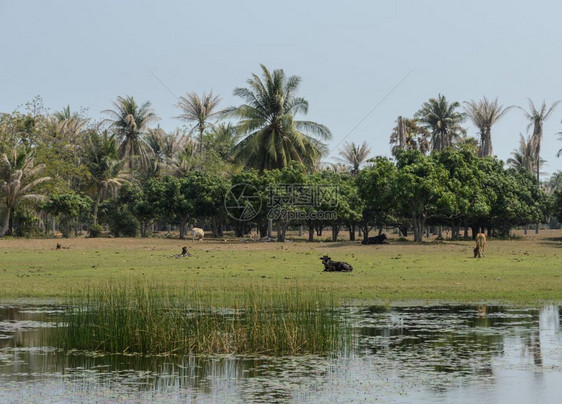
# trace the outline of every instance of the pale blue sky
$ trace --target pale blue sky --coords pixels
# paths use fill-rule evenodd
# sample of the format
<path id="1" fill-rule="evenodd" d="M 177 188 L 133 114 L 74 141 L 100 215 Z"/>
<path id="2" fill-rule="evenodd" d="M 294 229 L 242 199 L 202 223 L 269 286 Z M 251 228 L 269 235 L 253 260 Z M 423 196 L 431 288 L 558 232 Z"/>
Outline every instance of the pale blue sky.
<path id="1" fill-rule="evenodd" d="M 307 118 L 327 125 L 334 134 L 333 147 L 413 68 L 412 74 L 345 140 L 370 143 L 374 154 L 389 155 L 388 138 L 398 115 L 412 116 L 425 101 L 441 92 L 450 100 L 464 101 L 473 99 L 498 97 L 502 104 L 527 106 L 527 96 L 537 103 L 562 99 L 561 4 L 553 1 L 469 1 L 283 1 L 54 1 L 0 0 L 0 37 L 2 41 L 0 65 L 0 112 L 9 112 L 40 94 L 52 112 L 70 104 L 72 109 L 88 108 L 90 117 L 99 118 L 117 96 L 133 95 L 138 102 L 151 101 L 164 130 L 180 126 L 175 98 L 146 70 L 147 66 L 178 96 L 195 90 L 198 94 L 210 90 L 223 97 L 222 107 L 240 103 L 232 94 L 233 88 L 244 86 L 251 72 L 259 73 L 260 62 L 270 69 L 283 68 L 287 74 L 302 76 L 301 94 L 311 103 Z M 493 130 L 494 153 L 504 161 L 517 145 L 520 131 L 525 134 L 526 123 L 520 110 L 512 110 Z M 546 173 L 562 169 L 562 159 L 555 156 L 562 145 L 555 134 L 562 130 L 562 104 L 544 127 L 543 157 L 547 160 Z M 477 131 L 467 123 L 471 136 Z"/>

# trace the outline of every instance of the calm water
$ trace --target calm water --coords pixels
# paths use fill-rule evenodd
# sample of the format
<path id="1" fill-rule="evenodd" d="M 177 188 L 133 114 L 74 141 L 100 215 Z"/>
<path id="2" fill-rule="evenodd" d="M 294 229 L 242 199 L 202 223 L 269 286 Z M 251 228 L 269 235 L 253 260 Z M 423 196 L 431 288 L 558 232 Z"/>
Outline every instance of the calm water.
<path id="1" fill-rule="evenodd" d="M 67 353 L 45 345 L 45 334 L 56 331 L 52 319 L 63 310 L 57 307 L 13 306 L 0 306 L 0 403 L 10 403 L 155 402 L 293 402 L 332 403 L 336 402 L 433 403 L 465 402 L 472 403 L 562 403 L 562 338 L 560 332 L 561 317 L 558 306 L 521 309 L 485 306 L 375 307 L 345 309 L 343 314 L 353 319 L 357 336 L 352 350 L 330 357 L 313 356 L 273 358 L 225 356 L 174 358 L 104 355 L 77 352 Z"/>

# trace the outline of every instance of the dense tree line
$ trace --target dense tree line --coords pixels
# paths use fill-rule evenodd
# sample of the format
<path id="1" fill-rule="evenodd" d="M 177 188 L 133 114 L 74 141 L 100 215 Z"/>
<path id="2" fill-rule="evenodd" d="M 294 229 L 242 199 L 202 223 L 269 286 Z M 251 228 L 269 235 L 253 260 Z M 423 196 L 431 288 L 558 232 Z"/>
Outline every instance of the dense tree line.
<path id="1" fill-rule="evenodd" d="M 139 103 L 132 97 L 119 97 L 97 122 L 87 117 L 86 111 L 74 112 L 68 107 L 50 114 L 38 97 L 16 112 L 0 115 L 0 237 L 9 234 L 19 236 L 47 235 L 59 231 L 66 237 L 76 234 L 98 236 L 107 231 L 116 236 L 148 236 L 155 230 L 170 230 L 173 225 L 183 239 L 191 225 L 204 227 L 218 238 L 228 229 L 241 237 L 254 227 L 261 237 L 273 236 L 283 241 L 288 227 L 305 228 L 311 241 L 329 227 L 332 239 L 336 240 L 340 231 L 348 231 L 351 239 L 385 227 L 396 227 L 404 237 L 412 229 L 415 241 L 421 241 L 429 227 L 450 229 L 452 238 L 467 237 L 482 228 L 505 237 L 512 227 L 562 219 L 562 184 L 560 172 L 540 183 L 542 125 L 558 105 L 536 107 L 530 100 L 525 114 L 532 132 L 527 139 L 520 135 L 520 144 L 506 164 L 492 156 L 492 126 L 512 108 L 487 99 L 465 103 L 451 102 L 441 95 L 426 102 L 412 118 L 399 117 L 390 137 L 393 158 L 370 157 L 371 150 L 366 142 L 361 145 L 345 143 L 335 164 L 324 161 L 331 132 L 322 124 L 296 118 L 308 111 L 308 101 L 296 95 L 301 79 L 263 66 L 261 76 L 252 75 L 246 88 L 236 88 L 233 93 L 242 99 L 241 105 L 219 109 L 220 96 L 190 93 L 178 100 L 179 118 L 185 125 L 168 133 L 155 125 L 158 119 L 149 102 Z M 251 216 L 239 221 L 225 209 L 225 194 L 239 183 L 253 188 L 263 205 Z M 480 139 L 471 138 L 461 124 L 468 118 L 479 130 Z M 290 193 L 281 196 L 279 205 L 271 206 L 271 188 Z M 318 198 L 321 190 L 331 192 L 331 198 Z M 272 209 L 283 214 L 272 217 Z"/>

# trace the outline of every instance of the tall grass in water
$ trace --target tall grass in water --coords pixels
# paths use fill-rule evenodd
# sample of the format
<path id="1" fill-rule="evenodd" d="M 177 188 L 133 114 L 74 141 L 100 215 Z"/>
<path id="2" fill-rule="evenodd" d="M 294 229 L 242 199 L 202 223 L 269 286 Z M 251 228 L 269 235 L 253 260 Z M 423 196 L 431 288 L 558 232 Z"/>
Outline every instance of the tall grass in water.
<path id="1" fill-rule="evenodd" d="M 318 293 L 293 290 L 283 292 L 267 289 L 259 289 L 246 292 L 226 304 L 209 295 L 194 293 L 185 293 L 181 296 L 169 295 L 159 288 L 148 285 L 122 285 L 89 291 L 83 299 L 69 301 L 69 309 L 64 320 L 66 327 L 62 328 L 57 346 L 67 349 L 93 350 L 117 353 L 125 352 L 149 354 L 169 354 L 216 353 L 287 355 L 330 352 L 349 342 L 351 334 L 340 322 L 340 316 L 333 300 Z"/>

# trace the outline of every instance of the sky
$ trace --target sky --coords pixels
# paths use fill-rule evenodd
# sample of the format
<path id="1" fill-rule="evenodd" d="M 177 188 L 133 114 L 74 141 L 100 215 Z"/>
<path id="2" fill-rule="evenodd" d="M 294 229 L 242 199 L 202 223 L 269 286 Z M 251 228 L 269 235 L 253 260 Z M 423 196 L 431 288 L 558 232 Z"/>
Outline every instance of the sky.
<path id="1" fill-rule="evenodd" d="M 312 0 L 266 1 L 134 1 L 0 0 L 0 112 L 12 112 L 39 94 L 52 113 L 70 104 L 72 110 L 87 108 L 89 117 L 101 120 L 118 96 L 132 96 L 139 102 L 150 101 L 163 129 L 170 130 L 183 125 L 178 119 L 177 98 L 193 91 L 199 94 L 210 91 L 222 97 L 221 107 L 239 105 L 242 100 L 232 95 L 235 87 L 244 87 L 251 74 L 261 72 L 260 63 L 270 70 L 281 68 L 288 74 L 302 77 L 299 95 L 309 101 L 309 115 L 297 117 L 325 124 L 333 133 L 328 161 L 338 154 L 344 142 L 369 143 L 373 155 L 390 156 L 389 136 L 398 116 L 412 117 L 425 101 L 443 93 L 451 102 L 498 98 L 501 104 L 528 107 L 528 97 L 537 104 L 562 100 L 562 32 L 560 25 L 562 3 L 551 1 L 352 1 Z M 520 133 L 527 135 L 527 123 L 521 110 L 513 109 L 492 129 L 494 153 L 504 162 L 518 145 Z M 557 133 L 562 131 L 562 103 L 544 126 L 542 156 L 547 162 L 542 170 L 548 174 L 562 169 L 562 159 L 555 156 L 562 145 Z M 478 131 L 467 121 L 468 135 L 478 137 Z"/>

